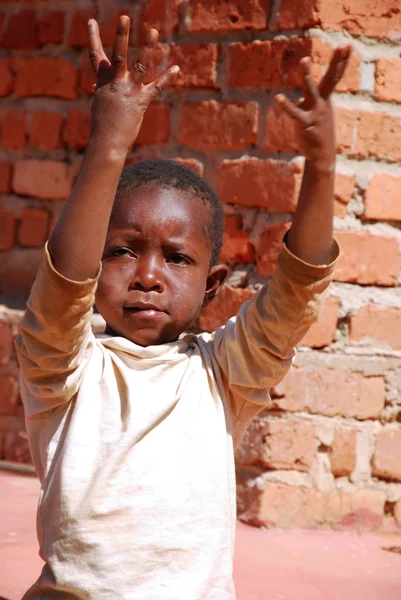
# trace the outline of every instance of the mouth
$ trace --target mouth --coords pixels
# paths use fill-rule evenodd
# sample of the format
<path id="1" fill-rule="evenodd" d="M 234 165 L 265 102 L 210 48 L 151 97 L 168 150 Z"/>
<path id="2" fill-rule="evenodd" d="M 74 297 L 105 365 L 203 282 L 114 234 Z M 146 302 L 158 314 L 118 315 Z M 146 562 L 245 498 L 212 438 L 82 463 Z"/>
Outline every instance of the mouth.
<path id="1" fill-rule="evenodd" d="M 137 316 L 143 318 L 157 318 L 166 315 L 166 312 L 159 307 L 150 303 L 139 302 L 128 306 L 124 306 L 123 309 L 124 314 L 132 316 Z"/>

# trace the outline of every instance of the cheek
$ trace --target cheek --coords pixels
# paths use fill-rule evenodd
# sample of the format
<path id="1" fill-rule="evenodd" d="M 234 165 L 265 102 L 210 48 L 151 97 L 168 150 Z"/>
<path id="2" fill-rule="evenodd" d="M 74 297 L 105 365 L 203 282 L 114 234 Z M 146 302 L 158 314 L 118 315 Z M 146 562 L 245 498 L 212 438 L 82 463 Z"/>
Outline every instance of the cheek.
<path id="1" fill-rule="evenodd" d="M 102 272 L 101 276 L 99 280 L 96 295 L 96 304 L 100 309 L 100 305 L 104 305 L 115 304 L 115 301 L 122 298 L 122 293 L 124 286 L 124 281 L 118 271 L 117 272 L 113 270 L 105 268 Z"/>

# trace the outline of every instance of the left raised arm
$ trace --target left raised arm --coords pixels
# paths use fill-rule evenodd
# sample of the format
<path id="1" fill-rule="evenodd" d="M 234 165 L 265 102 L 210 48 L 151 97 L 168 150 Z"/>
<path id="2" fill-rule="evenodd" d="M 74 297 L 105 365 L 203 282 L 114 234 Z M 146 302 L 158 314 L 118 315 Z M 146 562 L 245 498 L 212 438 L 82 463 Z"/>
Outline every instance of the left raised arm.
<path id="1" fill-rule="evenodd" d="M 331 94 L 344 72 L 351 50 L 351 46 L 340 46 L 335 50 L 327 71 L 319 86 L 314 83 L 310 69 L 310 58 L 304 58 L 301 62 L 304 86 L 304 99 L 298 104 L 293 103 L 283 94 L 276 96 L 276 100 L 283 110 L 294 119 L 299 147 L 306 159 L 303 179 L 297 207 L 287 239 L 287 245 L 291 252 L 306 262 L 316 265 L 327 264 L 330 260 L 333 230 L 333 210 L 335 163 L 336 151 L 333 114 L 330 99 Z"/>

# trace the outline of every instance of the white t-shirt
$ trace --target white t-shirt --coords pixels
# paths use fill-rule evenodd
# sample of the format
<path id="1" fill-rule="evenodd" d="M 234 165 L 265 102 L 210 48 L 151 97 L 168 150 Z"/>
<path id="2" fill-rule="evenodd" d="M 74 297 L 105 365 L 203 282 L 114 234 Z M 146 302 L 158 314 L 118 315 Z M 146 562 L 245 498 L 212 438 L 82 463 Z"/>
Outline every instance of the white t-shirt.
<path id="1" fill-rule="evenodd" d="M 80 282 L 69 281 L 56 272 L 47 253 L 35 282 L 16 344 L 21 368 L 21 387 L 33 460 L 41 483 L 37 522 L 40 553 L 45 562 L 42 574 L 23 599 L 50 600 L 57 598 L 103 600 L 235 600 L 232 576 L 235 521 L 235 487 L 234 448 L 240 441 L 250 420 L 269 403 L 269 388 L 281 380 L 291 365 L 295 347 L 318 315 L 321 295 L 328 285 L 335 265 L 314 267 L 293 256 L 284 245 L 274 278 L 223 327 L 211 335 L 188 335 L 179 341 L 157 346 L 141 347 L 123 338 L 92 334 L 90 324 L 97 279 Z M 333 259 L 338 252 L 334 243 Z"/>

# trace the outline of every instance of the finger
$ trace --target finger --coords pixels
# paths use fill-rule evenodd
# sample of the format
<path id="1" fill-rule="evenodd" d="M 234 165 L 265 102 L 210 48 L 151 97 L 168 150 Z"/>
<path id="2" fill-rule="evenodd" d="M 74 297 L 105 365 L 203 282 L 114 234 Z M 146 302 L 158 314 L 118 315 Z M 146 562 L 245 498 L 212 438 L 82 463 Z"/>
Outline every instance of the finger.
<path id="1" fill-rule="evenodd" d="M 100 64 L 105 61 L 110 64 L 106 55 L 103 48 L 99 33 L 99 28 L 97 23 L 94 19 L 90 19 L 88 23 L 88 48 L 89 58 L 96 76 L 99 69 Z"/>
<path id="2" fill-rule="evenodd" d="M 153 52 L 158 40 L 159 35 L 157 30 L 151 29 L 146 36 L 144 45 L 140 52 L 131 72 L 134 81 L 141 84 L 143 80 L 149 67 Z"/>
<path id="3" fill-rule="evenodd" d="M 167 87 L 173 82 L 180 69 L 178 65 L 173 65 L 164 73 L 151 83 L 147 85 L 149 101 L 150 102 L 157 96 Z"/>
<path id="4" fill-rule="evenodd" d="M 112 73 L 113 77 L 122 77 L 127 71 L 127 58 L 130 23 L 130 19 L 126 16 L 121 16 L 118 23 L 117 30 L 112 51 L 111 62 Z"/>
<path id="5" fill-rule="evenodd" d="M 91 88 L 91 93 L 94 94 L 95 94 L 97 87 L 96 83 L 92 85 Z"/>
<path id="6" fill-rule="evenodd" d="M 305 57 L 301 60 L 301 64 L 303 69 L 303 78 L 305 97 L 311 100 L 312 106 L 316 103 L 320 95 L 319 90 L 313 79 L 311 70 L 310 66 L 311 64 L 311 60 L 309 57 Z"/>
<path id="7" fill-rule="evenodd" d="M 320 95 L 326 99 L 331 95 L 335 87 L 342 77 L 346 68 L 352 49 L 350 45 L 336 47 L 334 52 L 327 71 L 319 85 Z"/>
<path id="8" fill-rule="evenodd" d="M 275 95 L 275 100 L 277 103 L 289 116 L 305 125 L 307 119 L 305 111 L 304 111 L 291 101 L 283 94 Z"/>

